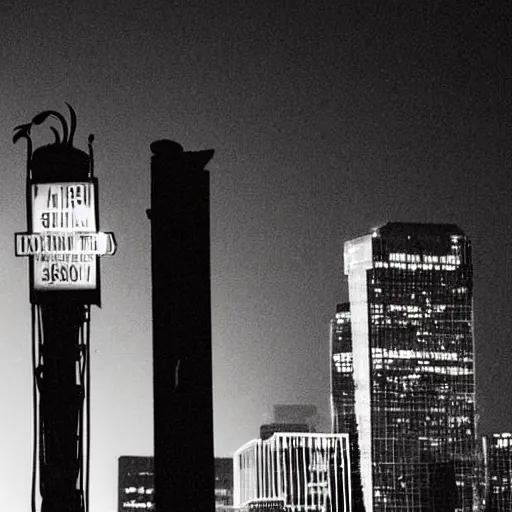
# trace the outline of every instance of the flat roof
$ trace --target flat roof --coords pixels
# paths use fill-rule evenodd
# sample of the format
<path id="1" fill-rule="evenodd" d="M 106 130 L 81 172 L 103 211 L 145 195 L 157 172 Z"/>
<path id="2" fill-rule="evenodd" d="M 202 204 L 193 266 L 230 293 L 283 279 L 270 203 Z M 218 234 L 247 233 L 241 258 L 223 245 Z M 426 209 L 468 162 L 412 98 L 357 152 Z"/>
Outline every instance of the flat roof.
<path id="1" fill-rule="evenodd" d="M 456 224 L 442 223 L 419 223 L 397 222 L 389 222 L 375 230 L 380 236 L 393 236 L 416 235 L 420 234 L 434 236 L 465 236 L 465 234 Z"/>

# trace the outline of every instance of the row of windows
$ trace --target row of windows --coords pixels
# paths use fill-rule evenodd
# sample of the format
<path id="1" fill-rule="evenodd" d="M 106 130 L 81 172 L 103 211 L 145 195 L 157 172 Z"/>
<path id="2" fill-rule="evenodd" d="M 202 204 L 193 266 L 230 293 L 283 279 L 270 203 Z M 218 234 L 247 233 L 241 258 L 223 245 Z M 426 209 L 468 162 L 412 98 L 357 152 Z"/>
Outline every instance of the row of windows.
<path id="1" fill-rule="evenodd" d="M 133 486 L 124 489 L 125 494 L 135 494 L 133 493 L 142 494 L 153 494 L 155 489 L 151 488 L 146 488 L 142 486 L 137 488 Z"/>
<path id="2" fill-rule="evenodd" d="M 473 375 L 473 369 L 459 366 L 435 366 L 425 365 L 423 366 L 407 367 L 405 372 L 414 372 L 410 378 L 411 379 L 420 379 L 423 374 L 431 373 L 445 375 Z M 393 360 L 386 360 L 378 362 L 374 362 L 373 367 L 375 370 L 384 369 L 395 369 L 396 367 Z"/>
<path id="3" fill-rule="evenodd" d="M 419 254 L 397 253 L 389 253 L 389 261 L 397 262 L 434 263 L 445 263 L 456 265 L 460 265 L 461 261 L 460 257 L 452 254 L 444 255 L 429 255 L 425 254 L 421 255 Z"/>
<path id="4" fill-rule="evenodd" d="M 418 263 L 413 263 L 391 262 L 389 263 L 376 261 L 378 262 L 374 262 L 374 268 L 395 269 L 414 271 L 422 270 L 425 271 L 454 271 L 458 269 L 458 265 L 446 264 Z"/>
<path id="5" fill-rule="evenodd" d="M 137 502 L 133 500 L 130 501 L 124 502 L 123 501 L 122 508 L 125 509 L 146 509 L 153 510 L 156 508 L 154 503 L 150 502 Z"/>
<path id="6" fill-rule="evenodd" d="M 471 273 L 460 270 L 447 272 L 420 271 L 412 273 L 403 271 L 401 265 L 408 269 L 408 264 L 388 264 L 395 266 L 389 267 L 376 268 L 368 271 L 368 282 L 370 292 L 376 288 L 386 294 L 399 289 L 407 299 L 416 299 L 422 296 L 431 295 L 435 297 L 440 297 L 444 295 L 448 297 L 455 290 L 465 294 L 471 290 Z M 421 267 L 417 265 L 416 270 L 421 270 Z M 385 263 L 381 265 L 389 265 Z"/>
<path id="7" fill-rule="evenodd" d="M 379 359 L 408 359 L 421 360 L 426 359 L 426 360 L 449 361 L 456 361 L 459 359 L 459 355 L 455 352 L 426 351 L 410 350 L 401 349 L 399 350 L 376 348 L 371 349 L 373 359 L 381 358 Z"/>

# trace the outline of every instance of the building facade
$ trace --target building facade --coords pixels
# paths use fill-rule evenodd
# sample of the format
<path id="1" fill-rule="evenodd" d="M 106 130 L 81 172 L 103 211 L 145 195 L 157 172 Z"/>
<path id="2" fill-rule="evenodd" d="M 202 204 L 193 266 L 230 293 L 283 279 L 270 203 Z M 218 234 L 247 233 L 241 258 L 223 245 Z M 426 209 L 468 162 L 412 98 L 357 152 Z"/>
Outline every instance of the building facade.
<path id="1" fill-rule="evenodd" d="M 145 510 L 156 511 L 155 502 L 154 473 L 154 457 L 128 456 L 121 456 L 118 460 L 118 512 L 124 512 L 138 510 Z"/>
<path id="2" fill-rule="evenodd" d="M 349 437 L 351 466 L 352 504 L 353 512 L 364 512 L 360 473 L 360 460 L 358 444 L 357 425 L 355 411 L 355 388 L 353 372 L 353 359 L 349 302 L 337 305 L 335 318 L 331 322 L 330 336 L 332 361 L 331 368 L 331 409 L 332 433 L 347 433 Z"/>
<path id="3" fill-rule="evenodd" d="M 512 509 L 512 434 L 508 433 L 502 433 L 483 437 L 483 448 L 485 463 L 486 488 L 485 497 L 486 505 L 485 512 L 510 512 Z"/>
<path id="4" fill-rule="evenodd" d="M 330 335 L 332 360 L 331 373 L 331 388 L 332 428 L 333 432 L 340 432 L 352 434 L 357 432 L 355 421 L 355 406 L 353 368 L 353 359 L 350 314 L 350 303 L 337 304 L 335 317 L 331 322 L 331 337 Z"/>
<path id="5" fill-rule="evenodd" d="M 257 508 L 258 503 L 265 504 L 265 509 L 271 503 L 288 511 L 301 512 L 318 511 L 351 512 L 350 467 L 350 458 L 347 434 L 299 433 L 276 433 L 266 440 L 258 439 L 250 441 L 235 452 L 234 459 L 234 506 L 243 509 Z"/>
<path id="6" fill-rule="evenodd" d="M 348 354 L 349 342 L 341 340 L 334 367 L 340 370 L 338 380 L 345 389 L 345 394 L 338 393 L 333 412 L 347 410 L 349 414 L 345 421 L 349 421 L 353 402 L 359 447 L 361 484 L 366 512 L 446 510 L 472 511 L 474 490 L 473 455 L 475 443 L 475 397 L 471 245 L 464 233 L 456 225 L 389 223 L 366 236 L 346 242 L 344 249 L 345 273 L 348 277 L 352 358 Z M 352 373 L 354 381 L 352 398 L 348 375 Z"/>

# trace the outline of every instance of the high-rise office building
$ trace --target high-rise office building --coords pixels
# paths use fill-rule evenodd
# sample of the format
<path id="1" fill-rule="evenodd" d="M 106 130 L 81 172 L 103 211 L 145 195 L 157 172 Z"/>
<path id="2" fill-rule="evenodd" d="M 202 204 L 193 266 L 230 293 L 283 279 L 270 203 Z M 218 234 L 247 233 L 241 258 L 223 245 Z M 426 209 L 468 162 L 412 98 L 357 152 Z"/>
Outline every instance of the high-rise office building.
<path id="1" fill-rule="evenodd" d="M 483 438 L 483 449 L 485 461 L 485 483 L 486 490 L 485 495 L 486 503 L 485 512 L 510 512 L 512 509 L 512 434 L 508 433 L 501 433 Z"/>
<path id="2" fill-rule="evenodd" d="M 345 273 L 348 277 L 350 309 L 349 315 L 352 356 L 347 355 L 347 342 L 341 342 L 338 360 L 341 375 L 339 381 L 346 384 L 346 396 L 338 394 L 337 410 L 351 410 L 353 400 L 360 457 L 360 471 L 364 505 L 367 512 L 443 510 L 471 511 L 473 502 L 473 454 L 475 443 L 475 398 L 471 245 L 465 234 L 456 225 L 436 224 L 389 223 L 370 234 L 346 243 L 344 250 Z M 353 399 L 348 382 L 351 371 L 354 379 Z"/>
<path id="3" fill-rule="evenodd" d="M 331 322 L 331 337 L 330 335 L 332 360 L 331 371 L 331 387 L 332 433 L 349 433 L 350 454 L 351 464 L 352 506 L 353 512 L 364 512 L 362 496 L 360 472 L 360 465 L 355 408 L 355 388 L 353 372 L 353 360 L 350 315 L 349 303 L 337 304 L 335 317 Z"/>
<path id="4" fill-rule="evenodd" d="M 247 443 L 237 450 L 233 458 L 234 464 L 234 506 L 239 509 L 256 510 L 259 503 L 264 510 L 278 510 L 310 512 L 318 512 L 327 510 L 333 512 L 351 512 L 350 485 L 350 459 L 347 434 L 303 433 L 287 433 L 277 432 L 267 439 L 256 439 Z"/>

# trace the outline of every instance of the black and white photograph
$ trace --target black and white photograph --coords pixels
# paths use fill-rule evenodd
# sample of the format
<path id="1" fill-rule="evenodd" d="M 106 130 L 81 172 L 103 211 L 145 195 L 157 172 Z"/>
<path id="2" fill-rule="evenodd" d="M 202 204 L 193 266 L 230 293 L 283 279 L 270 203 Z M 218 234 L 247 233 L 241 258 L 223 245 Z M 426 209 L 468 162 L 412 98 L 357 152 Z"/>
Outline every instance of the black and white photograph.
<path id="1" fill-rule="evenodd" d="M 512 2 L 506 1 L 228 0 L 3 0 L 0 4 L 0 238 L 0 490 L 3 511 L 26 512 L 512 512 Z"/>

